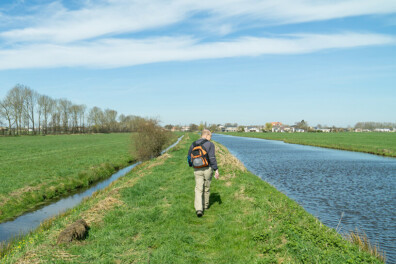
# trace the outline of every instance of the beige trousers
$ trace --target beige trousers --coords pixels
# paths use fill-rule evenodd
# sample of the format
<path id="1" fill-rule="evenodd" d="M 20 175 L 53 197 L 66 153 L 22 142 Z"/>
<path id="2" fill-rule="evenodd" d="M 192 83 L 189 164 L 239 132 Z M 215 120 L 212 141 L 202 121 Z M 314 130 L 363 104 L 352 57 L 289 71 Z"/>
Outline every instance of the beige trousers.
<path id="1" fill-rule="evenodd" d="M 196 211 L 201 210 L 202 212 L 204 207 L 206 210 L 209 206 L 210 186 L 210 184 L 212 179 L 213 169 L 210 167 L 203 167 L 205 168 L 194 169 L 194 174 L 196 183 L 195 190 L 195 199 L 194 206 Z"/>

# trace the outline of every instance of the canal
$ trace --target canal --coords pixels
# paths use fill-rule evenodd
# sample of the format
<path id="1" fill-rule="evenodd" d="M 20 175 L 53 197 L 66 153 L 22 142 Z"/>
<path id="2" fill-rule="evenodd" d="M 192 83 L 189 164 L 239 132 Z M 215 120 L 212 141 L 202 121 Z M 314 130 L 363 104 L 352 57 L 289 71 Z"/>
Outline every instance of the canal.
<path id="1" fill-rule="evenodd" d="M 335 229 L 341 219 L 338 229 L 342 233 L 358 229 L 365 232 L 373 244 L 379 244 L 380 249 L 386 251 L 387 263 L 396 263 L 396 159 L 361 153 L 284 143 L 279 141 L 221 135 L 215 134 L 212 139 L 227 147 L 231 153 L 244 163 L 247 169 L 275 187 L 297 202 L 326 225 Z"/>

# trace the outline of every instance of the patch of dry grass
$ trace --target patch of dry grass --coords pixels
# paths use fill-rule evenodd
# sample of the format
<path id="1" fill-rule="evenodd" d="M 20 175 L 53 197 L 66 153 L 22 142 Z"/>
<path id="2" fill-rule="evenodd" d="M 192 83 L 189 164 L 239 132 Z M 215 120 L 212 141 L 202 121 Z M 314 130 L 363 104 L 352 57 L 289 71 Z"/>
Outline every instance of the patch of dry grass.
<path id="1" fill-rule="evenodd" d="M 221 145 L 216 142 L 214 142 L 216 149 L 216 156 L 219 167 L 224 167 L 231 168 L 232 170 L 243 171 L 241 172 L 246 172 L 246 168 L 240 160 L 239 160 L 229 152 L 227 148 Z"/>
<path id="2" fill-rule="evenodd" d="M 367 252 L 376 257 L 385 263 L 386 261 L 386 257 L 385 252 L 381 251 L 378 245 L 372 245 L 370 241 L 365 233 L 357 229 L 354 231 L 352 231 L 344 235 L 345 239 L 349 241 L 354 244 L 358 245 L 360 249 Z"/>
<path id="3" fill-rule="evenodd" d="M 44 184 L 39 184 L 41 185 L 33 186 L 26 186 L 22 188 L 15 190 L 6 196 L 1 196 L 0 199 L 0 206 L 1 206 L 5 205 L 8 201 L 14 198 L 17 198 L 21 196 L 26 193 L 37 191 L 41 189 Z M 1 211 L 0 213 L 1 215 Z"/>
<path id="4" fill-rule="evenodd" d="M 254 198 L 250 197 L 245 194 L 245 186 L 242 185 L 239 191 L 235 193 L 235 198 L 241 200 L 246 200 L 252 202 L 254 202 Z"/>
<path id="5" fill-rule="evenodd" d="M 110 196 L 100 201 L 88 210 L 82 213 L 82 218 L 86 221 L 89 226 L 93 223 L 100 223 L 102 220 L 105 214 L 116 206 L 121 206 L 125 203 L 115 198 Z"/>
<path id="6" fill-rule="evenodd" d="M 167 159 L 171 157 L 172 156 L 168 153 L 164 153 L 164 154 L 158 157 L 155 161 L 148 165 L 146 169 L 150 169 L 157 166 L 164 164 L 164 163 Z"/>

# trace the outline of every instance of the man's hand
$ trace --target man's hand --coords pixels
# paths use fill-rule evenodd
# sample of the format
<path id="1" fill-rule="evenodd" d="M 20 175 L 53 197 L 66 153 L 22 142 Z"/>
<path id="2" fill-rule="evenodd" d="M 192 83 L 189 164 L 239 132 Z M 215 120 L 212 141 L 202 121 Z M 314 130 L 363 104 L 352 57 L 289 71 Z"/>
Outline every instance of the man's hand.
<path id="1" fill-rule="evenodd" d="M 219 178 L 219 171 L 217 170 L 216 169 L 214 177 L 217 179 Z"/>

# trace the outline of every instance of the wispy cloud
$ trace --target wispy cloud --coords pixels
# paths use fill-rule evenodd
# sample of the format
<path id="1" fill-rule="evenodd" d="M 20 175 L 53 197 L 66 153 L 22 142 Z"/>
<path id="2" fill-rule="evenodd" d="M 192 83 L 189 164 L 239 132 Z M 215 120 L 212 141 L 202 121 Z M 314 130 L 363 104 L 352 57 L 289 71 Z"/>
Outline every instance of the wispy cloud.
<path id="1" fill-rule="evenodd" d="M 25 46 L 21 48 L 5 50 L 0 51 L 0 69 L 36 68 L 41 67 L 68 67 L 75 66 L 96 68 L 100 67 L 109 68 L 168 61 L 182 61 L 202 59 L 225 58 L 244 56 L 257 56 L 265 54 L 294 54 L 314 52 L 327 49 L 359 47 L 373 45 L 396 44 L 396 38 L 384 35 L 346 33 L 331 35 L 318 35 L 304 34 L 274 38 L 244 37 L 229 41 L 223 41 L 207 43 L 202 43 L 192 37 L 167 37 L 136 40 L 132 39 L 103 39 L 99 41 L 68 45 L 50 44 L 37 44 Z"/>
<path id="2" fill-rule="evenodd" d="M 149 29 L 163 27 L 183 21 L 193 14 L 200 12 L 205 12 L 209 14 L 198 22 L 204 24 L 207 20 L 211 23 L 214 28 L 219 28 L 219 32 L 224 34 L 231 31 L 230 24 L 235 17 L 244 17 L 248 20 L 259 20 L 272 24 L 276 23 L 281 24 L 305 22 L 338 18 L 351 16 L 392 13 L 396 13 L 396 0 L 380 0 L 374 1 L 370 0 L 328 1 L 286 0 L 271 0 L 267 1 L 253 0 L 222 0 L 214 1 L 210 0 L 192 1 L 175 0 L 165 1 L 160 0 L 142 1 L 108 0 L 95 3 L 88 1 L 79 10 L 68 10 L 59 2 L 53 2 L 40 8 L 37 12 L 35 26 L 28 25 L 24 27 L 0 32 L 0 38 L 10 41 L 33 41 L 70 42 L 115 34 L 143 31 Z"/>
<path id="3" fill-rule="evenodd" d="M 327 49 L 357 47 L 361 46 L 395 44 L 395 37 L 372 33 L 307 34 L 282 35 L 278 34 L 272 37 L 262 37 L 262 34 L 253 34 L 230 38 L 224 36 L 236 31 L 241 24 L 248 27 L 254 27 L 278 24 L 288 24 L 363 15 L 396 13 L 396 0 L 371 0 L 325 1 L 303 0 L 270 0 L 266 1 L 254 0 L 206 0 L 196 1 L 174 0 L 165 1 L 161 0 L 141 1 L 117 0 L 103 0 L 101 1 L 81 1 L 79 8 L 69 9 L 58 0 L 39 6 L 29 6 L 29 15 L 20 14 L 12 16 L 0 15 L 0 21 L 7 21 L 7 28 L 0 30 L 0 69 L 76 66 L 89 67 L 117 67 L 164 61 L 176 61 L 243 56 L 255 56 L 265 54 L 294 54 L 312 52 Z M 172 32 L 169 26 L 186 23 L 191 24 L 191 28 L 186 29 L 182 32 Z M 214 35 L 210 42 L 202 42 L 206 34 Z M 147 34 L 143 37 L 137 38 L 136 32 Z M 154 28 L 156 33 L 150 33 Z"/>

